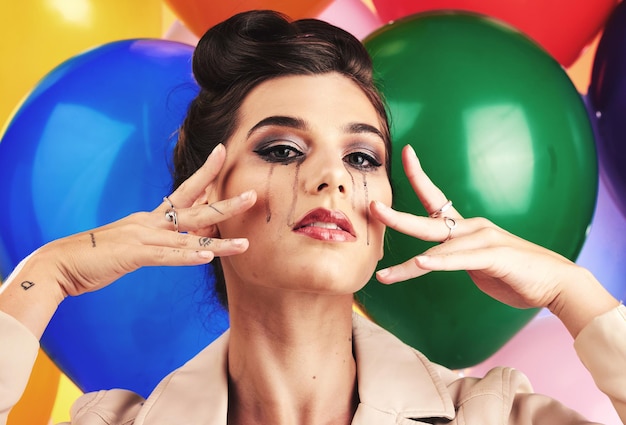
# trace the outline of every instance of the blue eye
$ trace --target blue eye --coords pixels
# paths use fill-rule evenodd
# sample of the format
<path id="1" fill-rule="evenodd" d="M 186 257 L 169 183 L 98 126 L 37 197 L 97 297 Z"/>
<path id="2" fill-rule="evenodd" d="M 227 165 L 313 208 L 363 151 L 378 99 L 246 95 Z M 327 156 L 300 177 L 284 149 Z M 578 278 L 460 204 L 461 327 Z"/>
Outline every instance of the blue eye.
<path id="1" fill-rule="evenodd" d="M 258 155 L 263 159 L 269 162 L 276 163 L 289 163 L 304 155 L 303 153 L 294 147 L 289 145 L 273 145 L 253 150 Z"/>
<path id="2" fill-rule="evenodd" d="M 371 155 L 367 154 L 363 152 L 354 152 L 349 154 L 344 157 L 344 161 L 350 165 L 357 168 L 366 170 L 380 167 L 382 164 Z"/>

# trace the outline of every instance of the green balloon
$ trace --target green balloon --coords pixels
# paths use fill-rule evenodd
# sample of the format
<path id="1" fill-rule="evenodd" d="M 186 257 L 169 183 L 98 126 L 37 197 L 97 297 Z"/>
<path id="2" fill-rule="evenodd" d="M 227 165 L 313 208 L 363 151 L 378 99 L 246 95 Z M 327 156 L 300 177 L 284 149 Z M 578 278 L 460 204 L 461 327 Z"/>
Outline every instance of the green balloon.
<path id="1" fill-rule="evenodd" d="M 369 36 L 364 42 L 373 59 L 375 74 L 390 109 L 393 142 L 392 175 L 395 209 L 422 215 L 426 214 L 403 172 L 400 156 L 402 146 L 412 144 L 427 174 L 445 193 L 464 217 L 486 217 L 504 229 L 574 260 L 582 247 L 593 213 L 597 194 L 598 172 L 592 127 L 581 97 L 560 65 L 535 43 L 516 30 L 488 17 L 460 12 L 441 12 L 414 15 L 387 25 Z M 538 309 L 518 310 L 494 300 L 476 288 L 465 271 L 455 272 L 434 272 L 410 281 L 384 286 L 372 279 L 357 295 L 357 300 L 371 318 L 434 361 L 452 368 L 470 367 L 488 358 L 536 315 Z M 390 230 L 385 255 L 379 266 L 384 267 L 403 262 L 433 245 Z"/>

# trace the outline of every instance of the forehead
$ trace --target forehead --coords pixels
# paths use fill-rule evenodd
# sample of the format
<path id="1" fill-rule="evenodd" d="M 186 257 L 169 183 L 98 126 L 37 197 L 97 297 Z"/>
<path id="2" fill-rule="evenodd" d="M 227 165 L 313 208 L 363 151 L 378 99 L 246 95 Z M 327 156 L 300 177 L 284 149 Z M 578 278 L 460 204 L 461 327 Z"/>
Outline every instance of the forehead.
<path id="1" fill-rule="evenodd" d="M 244 126 L 251 121 L 255 123 L 268 116 L 274 115 L 293 116 L 299 117 L 316 124 L 324 124 L 341 126 L 348 122 L 362 122 L 374 126 L 380 130 L 379 115 L 361 88 L 350 79 L 337 73 L 327 73 L 329 74 L 288 76 L 275 78 L 264 82 L 255 87 L 246 97 L 240 108 L 240 117 Z"/>

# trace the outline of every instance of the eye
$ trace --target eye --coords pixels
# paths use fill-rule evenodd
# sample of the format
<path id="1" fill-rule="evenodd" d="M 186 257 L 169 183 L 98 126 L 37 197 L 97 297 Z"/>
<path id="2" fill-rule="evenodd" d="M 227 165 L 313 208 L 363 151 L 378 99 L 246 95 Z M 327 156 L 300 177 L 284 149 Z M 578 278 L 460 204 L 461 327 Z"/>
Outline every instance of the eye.
<path id="1" fill-rule="evenodd" d="M 366 170 L 380 167 L 382 165 L 380 161 L 376 160 L 372 155 L 362 152 L 354 152 L 349 154 L 344 157 L 344 161 L 350 165 L 357 168 Z"/>
<path id="2" fill-rule="evenodd" d="M 304 154 L 299 150 L 291 145 L 279 144 L 273 145 L 259 148 L 253 151 L 263 159 L 269 162 L 277 162 L 288 163 L 302 156 Z"/>

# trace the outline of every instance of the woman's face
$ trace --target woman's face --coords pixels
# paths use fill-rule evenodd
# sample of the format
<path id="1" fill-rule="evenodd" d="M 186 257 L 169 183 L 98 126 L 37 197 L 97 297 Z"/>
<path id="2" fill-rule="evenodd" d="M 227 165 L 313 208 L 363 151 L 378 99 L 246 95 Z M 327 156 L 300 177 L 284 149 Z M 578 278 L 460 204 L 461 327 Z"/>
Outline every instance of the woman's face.
<path id="1" fill-rule="evenodd" d="M 219 225 L 221 238 L 248 237 L 250 248 L 243 254 L 221 259 L 227 284 L 234 279 L 243 283 L 301 291 L 340 294 L 352 293 L 360 289 L 369 279 L 383 253 L 384 226 L 369 214 L 369 203 L 375 199 L 391 205 L 391 189 L 384 165 L 387 153 L 377 112 L 359 87 L 349 79 L 336 73 L 313 76 L 286 76 L 266 81 L 250 92 L 241 106 L 238 126 L 227 145 L 227 158 L 218 183 L 222 200 L 250 189 L 256 190 L 257 202 L 250 210 Z"/>

